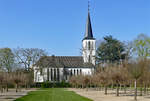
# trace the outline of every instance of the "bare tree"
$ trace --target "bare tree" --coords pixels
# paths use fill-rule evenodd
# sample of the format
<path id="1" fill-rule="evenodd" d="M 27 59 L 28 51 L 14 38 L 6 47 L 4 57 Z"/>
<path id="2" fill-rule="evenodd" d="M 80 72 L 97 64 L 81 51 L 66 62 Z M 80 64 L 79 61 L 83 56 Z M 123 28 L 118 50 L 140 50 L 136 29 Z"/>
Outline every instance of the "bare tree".
<path id="1" fill-rule="evenodd" d="M 18 70 L 12 74 L 12 80 L 15 85 L 16 91 L 17 93 L 18 91 L 19 87 L 20 89 L 21 84 L 23 84 L 25 79 L 24 77 L 24 73 L 22 71 Z"/>
<path id="2" fill-rule="evenodd" d="M 42 55 L 43 56 L 44 56 L 48 53 L 44 52 L 46 51 L 41 49 L 35 48 L 17 48 L 19 49 L 15 49 L 14 52 L 18 63 L 22 65 L 25 69 L 25 70 L 29 71 L 31 69 L 32 65 L 36 63 Z"/>
<path id="3" fill-rule="evenodd" d="M 69 80 L 70 84 L 74 87 L 77 88 L 77 80 L 75 76 L 72 76 Z"/>
<path id="4" fill-rule="evenodd" d="M 142 76 L 143 72 L 143 68 L 142 68 L 144 64 L 143 65 L 143 61 L 140 61 L 136 63 L 132 63 L 128 65 L 128 71 L 131 76 L 134 80 L 135 92 L 134 96 L 134 100 L 137 100 L 137 79 L 138 81 L 141 76 Z"/>
<path id="5" fill-rule="evenodd" d="M 88 87 L 90 83 L 90 76 L 86 75 L 85 77 L 84 75 L 83 82 L 84 86 L 85 85 L 87 91 L 88 91 Z"/>
<path id="6" fill-rule="evenodd" d="M 117 86 L 116 92 L 116 96 L 119 96 L 119 85 L 120 85 L 122 84 L 120 83 L 124 81 L 123 76 L 121 70 L 121 68 L 117 67 L 115 67 L 117 68 L 113 67 L 114 70 L 112 74 L 112 79 L 115 83 Z"/>

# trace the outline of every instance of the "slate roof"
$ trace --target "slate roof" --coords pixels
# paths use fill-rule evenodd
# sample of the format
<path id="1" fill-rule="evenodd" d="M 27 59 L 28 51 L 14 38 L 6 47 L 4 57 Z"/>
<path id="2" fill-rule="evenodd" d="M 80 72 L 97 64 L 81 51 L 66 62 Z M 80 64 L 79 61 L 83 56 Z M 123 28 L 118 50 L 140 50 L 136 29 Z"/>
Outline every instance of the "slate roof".
<path id="1" fill-rule="evenodd" d="M 93 36 L 92 27 L 90 17 L 90 13 L 88 11 L 88 16 L 87 20 L 86 29 L 85 36 L 83 40 L 86 39 L 94 39 Z"/>
<path id="2" fill-rule="evenodd" d="M 42 57 L 41 57 L 37 63 L 34 65 L 38 66 L 45 67 L 62 68 L 92 68 L 95 66 L 90 63 L 84 63 L 83 60 L 82 56 L 44 56 Z"/>

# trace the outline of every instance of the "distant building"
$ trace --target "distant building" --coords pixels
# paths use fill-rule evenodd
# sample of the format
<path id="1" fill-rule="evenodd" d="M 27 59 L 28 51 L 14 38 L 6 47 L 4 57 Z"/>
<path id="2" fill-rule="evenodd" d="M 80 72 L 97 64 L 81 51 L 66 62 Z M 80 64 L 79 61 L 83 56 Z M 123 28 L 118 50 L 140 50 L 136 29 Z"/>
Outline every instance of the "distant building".
<path id="1" fill-rule="evenodd" d="M 95 46 L 96 41 L 94 37 L 93 36 L 91 23 L 89 10 L 88 12 L 88 16 L 87 20 L 85 36 L 82 41 L 82 56 L 44 56 L 40 58 L 38 62 L 34 65 L 34 82 L 43 82 L 47 81 L 56 82 L 61 82 L 62 80 L 67 81 L 68 81 L 71 76 L 76 75 L 92 75 L 93 71 L 94 73 L 95 65 L 95 64 L 96 44 Z"/>

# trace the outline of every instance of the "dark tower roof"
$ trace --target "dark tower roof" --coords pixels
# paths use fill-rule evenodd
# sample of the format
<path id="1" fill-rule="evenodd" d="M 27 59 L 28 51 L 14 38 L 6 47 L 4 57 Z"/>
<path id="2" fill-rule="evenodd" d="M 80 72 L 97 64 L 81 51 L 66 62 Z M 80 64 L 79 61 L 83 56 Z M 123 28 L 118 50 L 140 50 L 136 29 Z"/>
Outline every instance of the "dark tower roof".
<path id="1" fill-rule="evenodd" d="M 88 10 L 88 16 L 86 24 L 86 30 L 84 39 L 94 39 L 93 36 L 92 28 L 90 16 L 90 12 Z"/>

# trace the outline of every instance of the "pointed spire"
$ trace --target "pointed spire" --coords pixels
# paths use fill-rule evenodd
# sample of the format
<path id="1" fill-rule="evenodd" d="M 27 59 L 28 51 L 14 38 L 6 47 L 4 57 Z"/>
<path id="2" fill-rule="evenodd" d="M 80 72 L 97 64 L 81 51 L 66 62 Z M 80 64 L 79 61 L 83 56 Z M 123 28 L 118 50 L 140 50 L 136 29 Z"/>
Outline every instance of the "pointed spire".
<path id="1" fill-rule="evenodd" d="M 93 36 L 92 28 L 90 16 L 90 4 L 88 0 L 88 16 L 86 25 L 86 29 L 85 38 L 83 39 L 94 39 Z"/>

